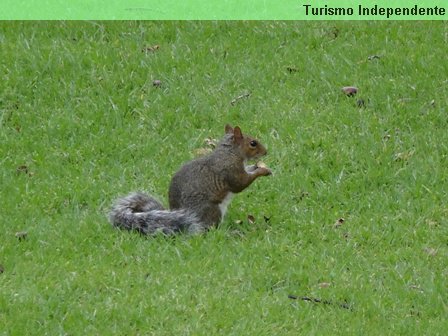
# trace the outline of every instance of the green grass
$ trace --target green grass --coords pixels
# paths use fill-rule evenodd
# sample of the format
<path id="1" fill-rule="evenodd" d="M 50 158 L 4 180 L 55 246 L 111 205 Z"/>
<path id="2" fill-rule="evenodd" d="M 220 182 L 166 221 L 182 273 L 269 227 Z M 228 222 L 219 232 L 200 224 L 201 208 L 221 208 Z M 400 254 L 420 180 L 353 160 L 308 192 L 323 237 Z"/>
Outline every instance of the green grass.
<path id="1" fill-rule="evenodd" d="M 0 263 L 4 270 L 0 275 L 0 335 L 444 335 L 448 327 L 448 204 L 448 64 L 447 59 L 448 23 L 442 22 L 0 22 L 0 96 Z M 147 190 L 165 201 L 171 175 L 210 137 L 219 139 L 228 121 L 265 142 L 269 153 L 265 160 L 275 175 L 260 179 L 233 200 L 223 226 L 203 236 L 150 239 L 111 228 L 105 215 L 113 199 L 134 190 Z M 353 84 L 360 89 L 356 97 L 344 97 L 340 87 Z M 300 300 L 304 296 L 331 301 L 331 305 Z M 234 98 L 249 91 L 251 97 L 229 104 Z M 27 231 L 27 239 L 19 241 L 16 232 Z M 159 45 L 155 52 L 142 52 L 142 48 Z M 257 219 L 253 225 L 246 222 L 249 213 Z M 346 219 L 339 228 L 333 225 L 340 217 Z M 363 99 L 366 107 L 357 107 L 356 100 Z M 155 79 L 163 81 L 161 87 L 152 86 Z M 350 309 L 339 307 L 346 301 Z"/>

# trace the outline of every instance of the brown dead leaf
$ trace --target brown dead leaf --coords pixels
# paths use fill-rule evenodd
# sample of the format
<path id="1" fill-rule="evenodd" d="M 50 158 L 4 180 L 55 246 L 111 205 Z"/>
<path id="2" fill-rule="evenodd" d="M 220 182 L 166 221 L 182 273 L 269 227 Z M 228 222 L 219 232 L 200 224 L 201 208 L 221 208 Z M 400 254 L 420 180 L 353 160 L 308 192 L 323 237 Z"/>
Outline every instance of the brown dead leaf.
<path id="1" fill-rule="evenodd" d="M 338 28 L 337 27 L 333 27 L 329 33 L 330 36 L 334 39 L 335 39 L 339 36 L 339 32 L 340 32 Z"/>
<path id="2" fill-rule="evenodd" d="M 342 226 L 345 221 L 345 219 L 343 218 L 339 218 L 334 224 L 334 228 L 338 228 L 338 227 Z"/>
<path id="3" fill-rule="evenodd" d="M 152 53 L 157 51 L 161 48 L 160 47 L 159 45 L 155 45 L 151 46 L 145 47 L 142 49 L 142 52 L 148 53 Z"/>
<path id="4" fill-rule="evenodd" d="M 15 233 L 15 237 L 20 241 L 21 241 L 25 240 L 28 234 L 26 231 L 20 231 Z"/>
<path id="5" fill-rule="evenodd" d="M 28 174 L 29 170 L 28 171 L 28 166 L 26 165 L 21 165 L 16 168 L 17 173 L 23 173 Z"/>
<path id="6" fill-rule="evenodd" d="M 394 161 L 400 162 L 405 162 L 409 160 L 414 154 L 415 151 L 414 150 L 410 150 L 408 151 L 402 152 L 395 154 L 394 159 Z"/>
<path id="7" fill-rule="evenodd" d="M 345 86 L 347 87 L 343 87 L 342 90 L 347 96 L 353 96 L 358 92 L 358 88 L 353 86 Z"/>
<path id="8" fill-rule="evenodd" d="M 249 215 L 248 214 L 247 219 L 249 223 L 250 224 L 254 224 L 255 222 L 255 217 L 253 215 Z"/>
<path id="9" fill-rule="evenodd" d="M 318 286 L 321 288 L 327 288 L 331 286 L 331 283 L 327 282 L 321 282 L 323 283 L 319 283 Z"/>

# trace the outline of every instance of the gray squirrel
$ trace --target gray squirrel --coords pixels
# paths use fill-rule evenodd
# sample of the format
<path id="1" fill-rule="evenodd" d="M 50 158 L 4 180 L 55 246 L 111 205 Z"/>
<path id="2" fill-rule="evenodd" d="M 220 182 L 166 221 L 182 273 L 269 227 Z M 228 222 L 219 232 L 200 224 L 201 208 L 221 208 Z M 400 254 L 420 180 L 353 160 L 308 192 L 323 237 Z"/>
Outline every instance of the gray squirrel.
<path id="1" fill-rule="evenodd" d="M 173 177 L 169 189 L 169 200 L 170 210 L 166 210 L 156 199 L 142 192 L 134 192 L 125 197 L 118 199 L 114 204 L 109 214 L 109 218 L 113 226 L 124 229 L 137 231 L 143 234 L 152 235 L 160 232 L 169 235 L 180 232 L 195 233 L 201 233 L 214 226 L 218 225 L 223 218 L 234 193 L 238 193 L 244 190 L 258 177 L 271 175 L 271 170 L 263 165 L 244 166 L 247 160 L 256 159 L 267 154 L 265 147 L 257 140 L 247 135 L 243 135 L 240 128 L 226 125 L 224 137 L 210 154 L 185 163 Z"/>

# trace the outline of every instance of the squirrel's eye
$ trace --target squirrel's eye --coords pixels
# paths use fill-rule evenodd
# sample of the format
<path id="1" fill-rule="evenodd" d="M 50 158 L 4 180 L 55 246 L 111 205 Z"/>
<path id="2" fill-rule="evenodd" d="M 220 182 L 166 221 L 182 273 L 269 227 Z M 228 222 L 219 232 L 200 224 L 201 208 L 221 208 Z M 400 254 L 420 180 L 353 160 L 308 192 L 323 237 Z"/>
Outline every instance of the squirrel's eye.
<path id="1" fill-rule="evenodd" d="M 252 147 L 256 147 L 257 145 L 257 141 L 253 140 L 250 142 L 250 146 Z"/>

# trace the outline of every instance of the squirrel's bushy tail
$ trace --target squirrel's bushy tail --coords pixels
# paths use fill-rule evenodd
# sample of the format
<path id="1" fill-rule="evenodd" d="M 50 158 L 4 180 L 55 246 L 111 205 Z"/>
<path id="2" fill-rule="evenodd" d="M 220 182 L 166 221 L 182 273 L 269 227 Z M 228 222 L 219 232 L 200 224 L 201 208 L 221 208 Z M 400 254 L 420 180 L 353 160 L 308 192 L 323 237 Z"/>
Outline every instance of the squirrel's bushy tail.
<path id="1" fill-rule="evenodd" d="M 193 212 L 185 210 L 176 210 L 172 211 L 164 209 L 160 203 L 152 197 L 144 193 L 138 192 L 134 192 L 123 198 L 118 199 L 114 204 L 109 214 L 109 218 L 112 224 L 118 228 L 130 230 L 135 230 L 141 233 L 150 235 L 158 233 L 162 233 L 168 235 L 178 232 L 198 233 L 204 231 L 204 227 Z"/>

